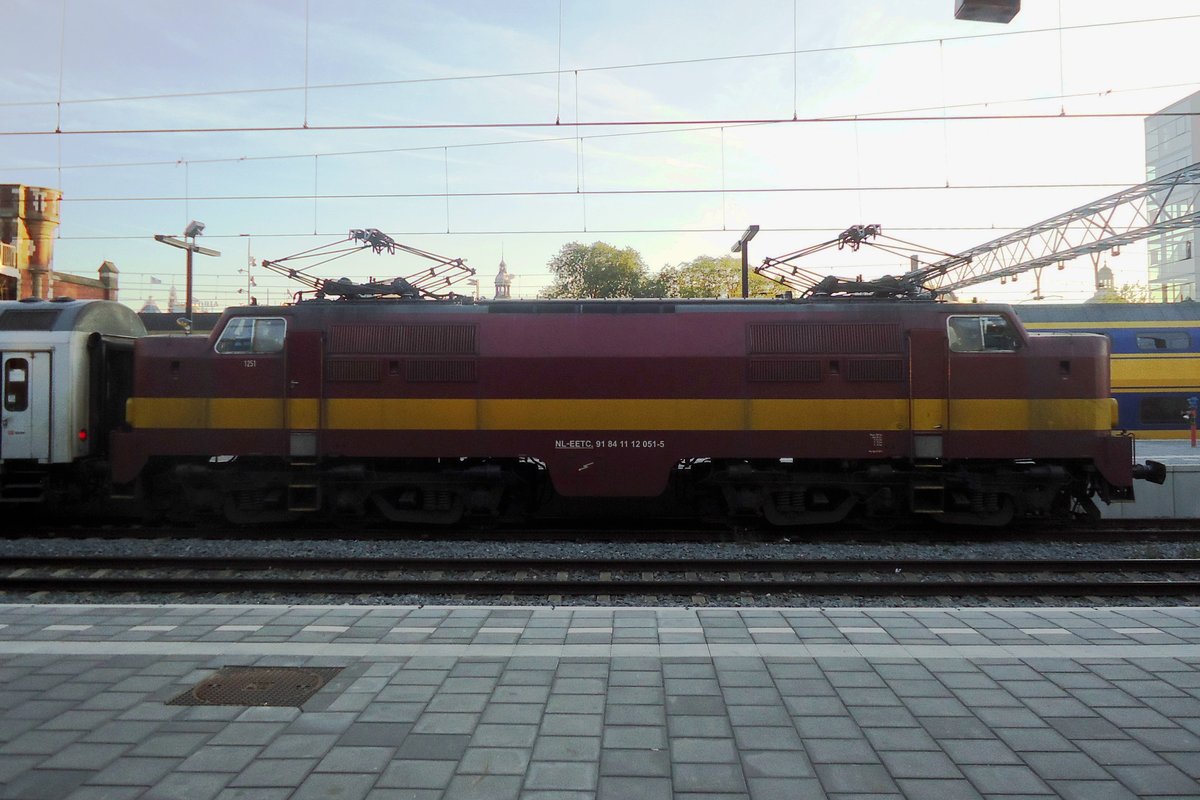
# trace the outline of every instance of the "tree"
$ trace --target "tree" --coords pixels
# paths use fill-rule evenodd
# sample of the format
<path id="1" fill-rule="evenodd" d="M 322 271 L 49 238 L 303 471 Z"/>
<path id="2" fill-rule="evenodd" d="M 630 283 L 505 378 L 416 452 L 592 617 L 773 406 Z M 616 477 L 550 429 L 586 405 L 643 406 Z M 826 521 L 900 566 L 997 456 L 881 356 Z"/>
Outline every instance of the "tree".
<path id="1" fill-rule="evenodd" d="M 650 276 L 647 267 L 640 254 L 632 248 L 619 249 L 604 242 L 596 242 L 590 245 L 573 242 L 563 246 L 548 264 L 554 281 L 541 295 L 547 298 L 619 298 L 659 296 L 660 284 Z"/>
<path id="2" fill-rule="evenodd" d="M 1125 284 L 1120 287 L 1098 292 L 1094 298 L 1094 302 L 1107 303 L 1145 303 L 1158 302 L 1159 298 L 1154 296 L 1153 290 L 1146 284 Z"/>
<path id="3" fill-rule="evenodd" d="M 670 269 L 674 272 L 679 297 L 692 298 L 741 297 L 741 257 L 725 255 L 720 257 L 700 256 L 672 268 L 664 269 L 663 273 Z M 751 267 L 749 278 L 750 297 L 772 297 L 784 290 L 777 283 L 754 273 Z"/>

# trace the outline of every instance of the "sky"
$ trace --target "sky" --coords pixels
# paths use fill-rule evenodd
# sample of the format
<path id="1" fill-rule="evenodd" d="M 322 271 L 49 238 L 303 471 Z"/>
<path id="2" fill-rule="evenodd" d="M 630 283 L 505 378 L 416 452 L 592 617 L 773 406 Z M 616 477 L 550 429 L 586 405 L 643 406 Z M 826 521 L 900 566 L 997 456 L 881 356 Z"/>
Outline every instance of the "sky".
<path id="1" fill-rule="evenodd" d="M 954 20 L 954 0 L 745 0 L 540 0 L 435 2 L 362 0 L 6 0 L 6 68 L 0 72 L 0 182 L 56 187 L 65 192 L 54 269 L 91 277 L 104 259 L 120 270 L 121 299 L 136 308 L 151 297 L 161 305 L 172 282 L 183 293 L 184 253 L 154 241 L 154 234 L 179 235 L 191 219 L 206 223 L 200 243 L 222 255 L 195 258 L 196 304 L 216 308 L 245 302 L 247 291 L 263 303 L 285 302 L 299 286 L 256 265 L 343 239 L 351 228 L 379 228 L 404 244 L 468 262 L 488 297 L 502 256 L 515 277 L 513 296 L 532 297 L 552 279 L 546 265 L 565 243 L 602 241 L 639 251 L 652 271 L 704 255 L 723 256 L 750 223 L 762 229 L 749 248 L 752 264 L 831 239 L 852 224 L 880 224 L 885 234 L 953 254 L 1145 180 L 1143 118 L 1200 89 L 1200 64 L 1193 54 L 1200 31 L 1200 10 L 1190 0 L 1028 0 L 1010 25 Z M 905 259 L 868 248 L 809 256 L 799 265 L 814 272 L 872 276 L 905 271 Z M 420 258 L 367 252 L 313 269 L 317 277 L 392 278 L 431 266 Z M 1086 257 L 1042 276 L 1041 297 L 1080 301 L 1093 294 L 1092 264 Z M 1146 283 L 1145 243 L 1105 257 L 1120 283 Z M 972 296 L 1011 304 L 1031 301 L 1036 284 L 1028 273 L 1018 283 L 976 285 Z"/>

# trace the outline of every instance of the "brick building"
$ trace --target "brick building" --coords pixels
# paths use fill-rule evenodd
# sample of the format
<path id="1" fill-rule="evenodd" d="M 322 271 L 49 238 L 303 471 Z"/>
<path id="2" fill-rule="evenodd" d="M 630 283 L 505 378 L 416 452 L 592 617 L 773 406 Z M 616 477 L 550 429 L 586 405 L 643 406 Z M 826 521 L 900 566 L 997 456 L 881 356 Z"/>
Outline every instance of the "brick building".
<path id="1" fill-rule="evenodd" d="M 15 184 L 0 184 L 0 299 L 17 299 L 27 297 L 50 298 L 66 296 L 84 299 L 117 299 L 118 285 L 118 270 L 110 261 L 104 261 L 99 268 L 95 279 L 53 271 L 54 232 L 60 222 L 62 192 L 56 189 Z"/>

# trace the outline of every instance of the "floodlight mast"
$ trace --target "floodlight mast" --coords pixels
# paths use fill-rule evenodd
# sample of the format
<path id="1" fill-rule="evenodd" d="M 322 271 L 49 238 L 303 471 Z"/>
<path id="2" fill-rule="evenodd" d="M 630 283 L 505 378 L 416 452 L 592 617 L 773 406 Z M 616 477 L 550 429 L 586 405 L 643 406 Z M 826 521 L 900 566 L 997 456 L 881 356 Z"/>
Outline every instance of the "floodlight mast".
<path id="1" fill-rule="evenodd" d="M 406 300 L 459 298 L 457 294 L 438 292 L 475 275 L 475 270 L 466 266 L 464 259 L 446 257 L 396 242 L 386 234 L 377 229 L 351 229 L 345 239 L 275 260 L 262 260 L 263 267 L 309 287 L 307 291 L 297 292 L 297 298 L 310 292 L 317 298 L 333 297 L 345 299 L 358 299 L 392 297 Z M 324 264 L 369 248 L 376 254 L 387 252 L 394 255 L 398 250 L 435 262 L 434 267 L 387 281 L 370 280 L 366 283 L 356 283 L 347 278 L 332 280 L 310 275 L 307 271 Z M 296 269 L 284 262 L 321 259 Z"/>

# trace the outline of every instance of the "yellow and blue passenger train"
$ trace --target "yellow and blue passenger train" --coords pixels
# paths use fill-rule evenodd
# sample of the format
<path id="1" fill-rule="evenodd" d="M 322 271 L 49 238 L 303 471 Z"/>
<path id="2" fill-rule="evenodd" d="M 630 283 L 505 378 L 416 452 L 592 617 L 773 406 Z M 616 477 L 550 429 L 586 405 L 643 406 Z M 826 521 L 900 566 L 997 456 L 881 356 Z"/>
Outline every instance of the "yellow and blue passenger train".
<path id="1" fill-rule="evenodd" d="M 1112 393 L 1118 404 L 1119 427 L 1145 439 L 1169 439 L 1186 438 L 1190 435 L 1189 398 L 1200 397 L 1200 304 L 1193 302 L 1175 303 L 1106 303 L 1027 305 L 1013 308 L 1030 331 L 1087 332 L 1102 334 L 1110 339 Z"/>

